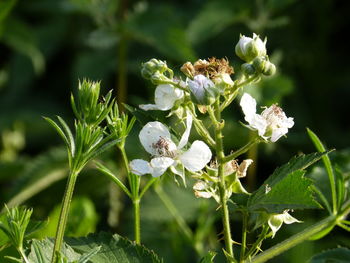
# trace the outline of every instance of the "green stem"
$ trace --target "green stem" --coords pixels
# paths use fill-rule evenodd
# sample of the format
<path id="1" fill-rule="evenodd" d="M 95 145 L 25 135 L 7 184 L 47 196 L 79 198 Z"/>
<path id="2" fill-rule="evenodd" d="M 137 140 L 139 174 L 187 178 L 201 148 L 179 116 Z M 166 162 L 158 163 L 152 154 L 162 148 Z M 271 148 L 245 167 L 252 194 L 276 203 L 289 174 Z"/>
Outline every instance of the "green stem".
<path id="1" fill-rule="evenodd" d="M 242 222 L 243 220 L 242 233 L 241 249 L 240 256 L 240 262 L 243 262 L 243 260 L 245 256 L 246 245 L 247 231 L 247 226 L 248 216 L 246 211 L 243 211 L 242 214 Z"/>
<path id="2" fill-rule="evenodd" d="M 244 86 L 257 79 L 259 77 L 257 76 L 253 76 L 240 82 L 240 80 L 237 80 L 232 88 L 233 92 L 230 94 L 229 94 L 228 98 L 224 101 L 220 107 L 220 111 L 222 111 L 228 106 L 229 106 L 236 97 L 238 94 L 239 88 L 243 87 Z"/>
<path id="3" fill-rule="evenodd" d="M 129 163 L 125 149 L 123 145 L 119 148 L 121 152 L 124 165 L 124 166 L 126 170 L 130 188 L 131 190 L 131 198 L 133 203 L 134 219 L 134 232 L 135 242 L 138 244 L 142 243 L 141 242 L 141 236 L 140 215 L 140 205 L 141 197 L 139 193 L 140 185 L 140 177 L 130 172 Z"/>
<path id="4" fill-rule="evenodd" d="M 215 115 L 216 123 L 214 119 L 213 121 L 215 126 L 215 135 L 216 155 L 218 166 L 219 188 L 220 202 L 222 214 L 222 220 L 224 231 L 223 230 L 226 251 L 232 259 L 232 261 L 236 262 L 233 251 L 231 233 L 229 216 L 229 212 L 227 203 L 228 197 L 227 197 L 225 181 L 224 172 L 225 157 L 224 153 L 223 142 L 223 137 L 222 130 L 224 125 L 221 121 L 220 100 L 218 99 L 215 104 Z"/>
<path id="5" fill-rule="evenodd" d="M 169 211 L 174 218 L 180 229 L 191 244 L 193 241 L 193 235 L 192 231 L 189 227 L 186 222 L 180 214 L 175 206 L 163 190 L 160 184 L 156 184 L 154 188 L 157 194 L 165 206 Z"/>
<path id="6" fill-rule="evenodd" d="M 270 259 L 278 255 L 300 243 L 308 239 L 319 232 L 328 227 L 334 225 L 334 222 L 338 219 L 333 215 L 331 215 L 319 222 L 309 227 L 295 235 L 272 247 L 255 257 L 249 261 L 248 262 L 260 263 L 265 262 Z"/>
<path id="7" fill-rule="evenodd" d="M 195 128 L 198 133 L 206 142 L 210 147 L 215 147 L 215 142 L 213 138 L 211 137 L 209 132 L 203 124 L 202 121 L 195 117 L 194 109 L 192 109 L 189 107 L 186 108 L 191 112 L 191 113 L 193 117 L 193 123 L 194 121 Z"/>
<path id="8" fill-rule="evenodd" d="M 260 234 L 258 239 L 256 241 L 252 246 L 248 252 L 246 253 L 245 258 L 245 259 L 252 255 L 257 249 L 258 248 L 260 247 L 262 242 L 265 238 L 269 228 L 267 225 L 264 225 L 263 229 Z"/>
<path id="9" fill-rule="evenodd" d="M 253 140 L 252 140 L 242 147 L 236 151 L 225 157 L 224 158 L 224 162 L 228 162 L 235 159 L 239 156 L 243 154 L 249 150 L 252 147 L 256 144 L 260 142 L 261 141 L 257 138 Z"/>
<path id="10" fill-rule="evenodd" d="M 141 244 L 141 238 L 140 215 L 140 199 L 135 199 L 137 200 L 133 200 L 134 216 L 134 230 L 135 240 L 136 244 Z"/>
<path id="11" fill-rule="evenodd" d="M 26 256 L 23 250 L 23 248 L 19 248 L 18 251 L 20 254 L 25 263 L 30 263 L 30 262 Z"/>
<path id="12" fill-rule="evenodd" d="M 68 181 L 66 187 L 64 195 L 62 202 L 62 205 L 56 233 L 55 241 L 51 263 L 55 263 L 56 259 L 56 253 L 60 251 L 62 246 L 64 235 L 68 217 L 70 204 L 72 199 L 75 184 L 78 174 L 79 173 L 71 172 L 68 177 Z"/>

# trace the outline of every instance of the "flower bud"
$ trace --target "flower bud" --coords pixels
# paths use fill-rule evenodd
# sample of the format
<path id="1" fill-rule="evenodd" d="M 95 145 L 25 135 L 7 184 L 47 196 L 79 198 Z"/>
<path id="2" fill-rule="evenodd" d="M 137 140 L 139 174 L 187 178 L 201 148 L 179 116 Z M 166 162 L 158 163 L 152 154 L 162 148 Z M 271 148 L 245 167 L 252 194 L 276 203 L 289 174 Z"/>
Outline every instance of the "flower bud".
<path id="1" fill-rule="evenodd" d="M 158 71 L 161 73 L 165 72 L 168 68 L 166 64 L 166 62 L 159 60 L 156 59 L 152 59 L 147 62 L 142 64 L 141 75 L 146 79 L 150 79 L 152 75 Z"/>
<path id="2" fill-rule="evenodd" d="M 259 57 L 256 57 L 253 61 L 253 65 L 258 73 L 261 73 L 267 76 L 270 76 L 276 73 L 276 68 L 274 64 L 269 61 L 267 57 L 263 56 Z"/>
<path id="3" fill-rule="evenodd" d="M 213 80 L 213 81 L 220 92 L 224 92 L 226 88 L 232 87 L 234 84 L 234 83 L 231 78 L 229 74 L 227 73 L 222 73 L 218 75 Z"/>
<path id="4" fill-rule="evenodd" d="M 241 65 L 241 69 L 244 75 L 248 76 L 253 75 L 256 73 L 256 69 L 255 68 L 252 64 L 248 63 L 245 63 Z"/>
<path id="5" fill-rule="evenodd" d="M 214 83 L 208 78 L 203 75 L 196 75 L 193 80 L 188 80 L 188 85 L 191 92 L 191 97 L 193 101 L 197 104 L 202 105 L 210 105 L 215 102 L 216 99 L 219 94 L 219 90 L 216 88 Z"/>
<path id="6" fill-rule="evenodd" d="M 265 65 L 265 67 L 262 73 L 267 76 L 271 76 L 275 74 L 276 70 L 276 66 L 272 63 L 268 61 Z"/>
<path id="7" fill-rule="evenodd" d="M 240 39 L 237 44 L 235 48 L 235 51 L 238 57 L 247 62 L 251 61 L 258 56 L 265 56 L 266 54 L 266 38 L 263 42 L 259 37 L 259 36 L 254 33 L 253 34 L 253 38 L 247 37 L 243 35 L 241 35 Z"/>

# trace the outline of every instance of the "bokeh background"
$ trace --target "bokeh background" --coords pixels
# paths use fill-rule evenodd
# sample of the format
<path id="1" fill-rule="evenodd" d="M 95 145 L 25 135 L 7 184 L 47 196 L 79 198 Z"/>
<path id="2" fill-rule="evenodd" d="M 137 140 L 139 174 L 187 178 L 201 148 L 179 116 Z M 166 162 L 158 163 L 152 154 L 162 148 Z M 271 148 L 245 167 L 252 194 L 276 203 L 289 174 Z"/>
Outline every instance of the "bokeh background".
<path id="1" fill-rule="evenodd" d="M 154 86 L 140 77 L 140 64 L 154 57 L 164 60 L 177 73 L 184 62 L 215 56 L 228 58 L 238 74 L 241 62 L 233 51 L 241 33 L 250 37 L 253 32 L 268 38 L 267 45 L 270 58 L 277 66 L 277 75 L 264 79 L 258 86 L 246 88 L 257 98 L 261 106 L 277 102 L 282 105 L 287 115 L 295 117 L 295 125 L 286 137 L 273 145 L 263 145 L 247 154 L 257 160 L 245 183 L 253 191 L 274 169 L 298 153 L 315 151 L 306 133 L 306 127 L 311 128 L 329 148 L 338 149 L 331 157 L 345 172 L 350 166 L 350 123 L 349 119 L 350 73 L 348 58 L 349 42 L 345 39 L 348 33 L 350 5 L 348 1 L 258 0 L 254 1 L 240 0 L 137 1 L 127 0 L 34 0 L 30 1 L 2 0 L 0 7 L 0 203 L 23 204 L 34 208 L 34 217 L 40 219 L 51 218 L 48 226 L 38 237 L 53 236 L 55 223 L 67 173 L 66 156 L 61 140 L 41 116 L 59 115 L 72 122 L 73 115 L 70 109 L 69 96 L 76 91 L 79 79 L 101 80 L 104 93 L 112 89 L 119 102 L 135 106 L 153 101 Z M 132 238 L 130 205 L 124 196 L 92 167 L 87 169 L 78 181 L 68 234 L 79 237 L 95 230 L 112 231 Z M 155 193 L 150 191 L 142 206 L 143 242 L 164 258 L 166 262 L 196 262 L 198 256 L 183 237 L 174 220 Z M 164 185 L 169 195 L 191 227 L 206 229 L 203 239 L 208 249 L 219 250 L 215 240 L 221 224 L 214 215 L 215 203 L 207 204 L 194 198 L 191 189 L 184 189 L 171 182 Z M 332 238 L 304 243 L 270 262 L 304 262 L 315 253 L 338 246 L 350 246 L 350 238 L 339 229 L 331 234 Z M 235 104 L 225 112 L 227 130 L 225 136 L 227 149 L 238 147 L 250 136 L 237 122 L 243 119 L 239 107 Z M 297 211 L 294 215 L 306 223 L 287 227 L 268 243 L 276 243 L 324 216 L 322 211 Z M 128 151 L 131 159 L 142 152 L 137 136 L 140 127 L 136 125 L 129 141 Z M 122 175 L 117 151 L 111 150 L 101 158 Z M 321 164 L 310 171 L 310 176 L 323 172 Z M 201 221 L 209 218 L 211 222 L 206 225 Z"/>

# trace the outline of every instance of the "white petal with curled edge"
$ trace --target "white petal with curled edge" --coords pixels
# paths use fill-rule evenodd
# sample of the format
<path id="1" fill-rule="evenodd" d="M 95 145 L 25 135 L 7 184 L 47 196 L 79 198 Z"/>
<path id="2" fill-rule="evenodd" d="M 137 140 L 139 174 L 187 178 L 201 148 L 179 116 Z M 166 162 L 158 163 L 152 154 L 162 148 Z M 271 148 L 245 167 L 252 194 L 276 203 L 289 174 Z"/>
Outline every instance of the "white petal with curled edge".
<path id="1" fill-rule="evenodd" d="M 300 223 L 302 222 L 293 217 L 287 212 L 284 212 L 283 215 L 283 221 L 285 224 Z"/>
<path id="2" fill-rule="evenodd" d="M 175 161 L 171 158 L 167 157 L 156 157 L 158 158 L 153 158 L 150 163 L 150 164 L 153 169 L 152 173 L 151 173 L 153 177 L 158 177 L 162 175 L 167 169 L 169 167 L 174 164 Z"/>
<path id="3" fill-rule="evenodd" d="M 132 173 L 133 173 L 137 175 L 151 174 L 152 173 L 152 169 L 149 163 L 149 162 L 146 161 L 141 159 L 134 159 L 136 160 L 132 160 L 129 165 Z"/>
<path id="4" fill-rule="evenodd" d="M 186 129 L 183 135 L 182 136 L 178 146 L 178 149 L 180 149 L 184 147 L 187 144 L 190 133 L 191 128 L 192 124 L 192 115 L 188 112 L 187 111 L 186 128 Z"/>
<path id="5" fill-rule="evenodd" d="M 283 224 L 283 214 L 276 214 L 278 215 L 273 215 L 269 217 L 268 224 L 269 226 L 272 231 L 272 239 Z"/>
<path id="6" fill-rule="evenodd" d="M 186 169 L 192 172 L 195 172 L 200 170 L 204 168 L 207 163 L 211 160 L 212 154 L 209 148 L 203 141 L 197 141 L 199 140 L 195 141 L 194 141 L 189 150 L 185 152 L 179 157 L 182 163 Z"/>
<path id="7" fill-rule="evenodd" d="M 183 91 L 177 88 L 174 88 L 174 86 L 169 84 L 160 84 L 162 85 L 158 85 L 155 91 L 155 102 L 157 106 L 158 106 L 160 110 L 165 111 L 171 109 L 174 105 L 175 101 L 183 97 Z"/>
<path id="8" fill-rule="evenodd" d="M 238 178 L 241 178 L 246 176 L 246 173 L 248 168 L 253 162 L 253 160 L 251 159 L 247 159 L 243 161 L 239 166 L 238 174 Z"/>
<path id="9" fill-rule="evenodd" d="M 139 138 L 142 145 L 147 152 L 153 155 L 157 155 L 157 153 L 155 149 L 154 150 L 154 145 L 158 142 L 160 138 L 169 139 L 167 140 L 171 141 L 170 137 L 170 133 L 167 127 L 161 123 L 156 121 L 157 122 L 150 122 L 145 125 L 142 129 L 139 134 Z"/>
<path id="10" fill-rule="evenodd" d="M 240 104 L 240 105 L 245 116 L 245 119 L 250 125 L 253 119 L 256 114 L 256 101 L 252 96 L 247 93 L 244 93 L 241 99 Z"/>

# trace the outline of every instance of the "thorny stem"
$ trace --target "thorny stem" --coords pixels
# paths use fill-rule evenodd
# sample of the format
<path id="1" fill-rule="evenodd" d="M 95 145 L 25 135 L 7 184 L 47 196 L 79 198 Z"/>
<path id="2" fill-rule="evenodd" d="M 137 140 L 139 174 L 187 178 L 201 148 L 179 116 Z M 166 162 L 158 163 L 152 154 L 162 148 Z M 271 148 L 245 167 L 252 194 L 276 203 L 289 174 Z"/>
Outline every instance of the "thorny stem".
<path id="1" fill-rule="evenodd" d="M 65 191 L 64 196 L 62 201 L 62 205 L 59 219 L 56 234 L 54 247 L 51 262 L 54 263 L 56 262 L 56 252 L 60 252 L 62 245 L 66 226 L 68 217 L 70 204 L 72 199 L 75 183 L 78 175 L 79 174 L 73 171 L 68 175 L 68 180 Z"/>
<path id="2" fill-rule="evenodd" d="M 222 214 L 222 219 L 224 231 L 223 230 L 226 251 L 231 258 L 232 258 L 233 262 L 236 262 L 233 251 L 231 233 L 229 215 L 228 205 L 227 203 L 228 197 L 227 197 L 225 181 L 224 174 L 224 170 L 225 158 L 223 144 L 223 133 L 222 135 L 223 124 L 221 121 L 220 102 L 219 98 L 215 104 L 215 116 L 216 122 L 214 122 L 215 128 L 216 155 L 218 166 L 219 188 L 220 202 Z"/>
<path id="3" fill-rule="evenodd" d="M 246 254 L 244 258 L 246 259 L 247 258 L 253 254 L 254 254 L 255 251 L 260 247 L 262 242 L 265 238 L 269 228 L 267 225 L 264 225 L 264 226 L 258 238 L 255 243 L 254 243 L 250 249 Z"/>
<path id="4" fill-rule="evenodd" d="M 140 220 L 140 199 L 135 199 L 133 200 L 134 218 L 134 235 L 136 244 L 141 244 L 141 236 L 140 229 L 141 231 Z"/>

